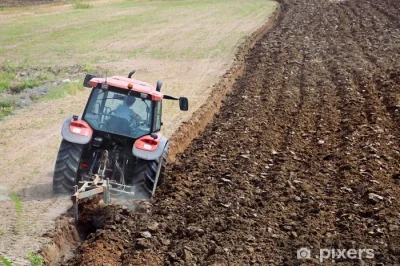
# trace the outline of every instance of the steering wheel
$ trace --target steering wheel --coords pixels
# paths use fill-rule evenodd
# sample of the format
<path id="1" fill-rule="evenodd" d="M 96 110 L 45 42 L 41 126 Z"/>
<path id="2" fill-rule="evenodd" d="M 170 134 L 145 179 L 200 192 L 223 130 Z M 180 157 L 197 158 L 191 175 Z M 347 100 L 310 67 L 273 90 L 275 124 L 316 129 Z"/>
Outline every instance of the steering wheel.
<path id="1" fill-rule="evenodd" d="M 99 123 L 99 127 L 100 129 L 104 129 L 104 125 L 110 120 L 112 116 L 115 116 L 115 110 L 111 110 L 111 108 L 107 107 L 105 108 L 105 112 L 98 113 L 99 116 L 104 118 L 100 119 L 104 121 Z"/>
<path id="2" fill-rule="evenodd" d="M 139 131 L 138 130 L 142 123 L 143 125 L 143 120 L 138 114 L 134 113 L 133 114 L 130 120 L 130 124 L 132 128 L 134 128 L 135 131 Z"/>
<path id="3" fill-rule="evenodd" d="M 129 125 L 131 129 L 133 132 L 137 132 L 139 127 L 139 123 L 138 120 L 133 117 L 131 117 L 131 119 L 129 121 Z"/>

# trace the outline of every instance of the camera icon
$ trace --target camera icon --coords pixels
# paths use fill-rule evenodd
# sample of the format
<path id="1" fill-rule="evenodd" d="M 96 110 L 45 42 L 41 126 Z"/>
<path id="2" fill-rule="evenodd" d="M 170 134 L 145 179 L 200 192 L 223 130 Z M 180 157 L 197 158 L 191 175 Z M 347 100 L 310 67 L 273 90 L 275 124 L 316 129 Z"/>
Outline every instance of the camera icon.
<path id="1" fill-rule="evenodd" d="M 310 249 L 303 247 L 297 250 L 297 259 L 307 259 L 311 258 L 311 253 Z"/>

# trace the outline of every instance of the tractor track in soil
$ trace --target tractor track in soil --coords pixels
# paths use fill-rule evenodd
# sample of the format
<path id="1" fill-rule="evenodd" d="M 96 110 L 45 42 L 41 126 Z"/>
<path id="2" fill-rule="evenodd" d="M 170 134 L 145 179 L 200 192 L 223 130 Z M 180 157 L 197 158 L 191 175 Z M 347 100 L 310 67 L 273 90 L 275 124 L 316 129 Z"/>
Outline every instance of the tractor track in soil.
<path id="1" fill-rule="evenodd" d="M 89 234 L 66 265 L 298 265 L 318 265 L 318 259 L 300 260 L 296 258 L 296 249 L 309 246 L 314 254 L 319 248 L 338 249 L 374 249 L 374 258 L 362 261 L 342 258 L 335 264 L 343 265 L 400 265 L 400 247 L 400 111 L 400 3 L 395 0 L 384 0 L 377 2 L 365 0 L 335 2 L 314 0 L 281 0 L 282 13 L 277 25 L 257 42 L 246 60 L 243 75 L 237 80 L 219 112 L 205 129 L 175 161 L 167 167 L 167 183 L 160 187 L 151 205 L 143 205 L 136 213 L 115 205 L 100 208 L 90 205 L 82 216 Z M 334 264 L 329 259 L 324 265 Z"/>

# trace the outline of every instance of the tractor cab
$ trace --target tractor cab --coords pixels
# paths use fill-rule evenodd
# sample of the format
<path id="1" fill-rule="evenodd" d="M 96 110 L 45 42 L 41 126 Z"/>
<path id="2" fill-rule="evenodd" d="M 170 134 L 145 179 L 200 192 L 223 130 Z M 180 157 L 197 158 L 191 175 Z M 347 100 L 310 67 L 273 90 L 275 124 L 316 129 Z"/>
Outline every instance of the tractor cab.
<path id="1" fill-rule="evenodd" d="M 93 89 L 83 114 L 82 119 L 88 123 L 94 130 L 101 131 L 136 139 L 152 133 L 159 132 L 161 128 L 162 100 L 165 96 L 160 92 L 161 86 L 160 81 L 155 89 L 151 84 L 128 78 L 117 76 L 109 78 L 90 78 L 90 76 L 84 80 L 88 80 L 85 86 L 94 88 Z M 186 98 L 180 97 L 180 109 L 186 111 L 188 107 Z M 177 99 L 170 96 L 166 96 L 167 99 Z"/>
<path id="2" fill-rule="evenodd" d="M 148 94 L 133 92 L 127 95 L 127 91 L 119 88 L 111 87 L 107 89 L 103 89 L 95 87 L 92 92 L 82 117 L 94 130 L 107 132 L 112 134 L 121 135 L 135 139 L 148 134 L 159 131 L 161 126 L 161 109 L 157 107 L 161 105 L 161 101 L 152 101 Z"/>

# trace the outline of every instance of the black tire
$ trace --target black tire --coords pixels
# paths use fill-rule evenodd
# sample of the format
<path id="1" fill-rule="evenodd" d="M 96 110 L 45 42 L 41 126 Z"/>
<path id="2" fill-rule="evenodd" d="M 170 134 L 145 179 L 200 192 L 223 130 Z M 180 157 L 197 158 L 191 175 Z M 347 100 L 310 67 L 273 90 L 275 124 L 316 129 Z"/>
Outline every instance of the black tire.
<path id="1" fill-rule="evenodd" d="M 83 145 L 79 144 L 72 143 L 62 139 L 58 153 L 53 177 L 53 191 L 56 193 L 72 193 L 74 189 L 73 187 L 78 183 L 78 177 L 79 165 L 83 149 Z"/>
<path id="2" fill-rule="evenodd" d="M 159 160 L 147 161 L 149 160 L 138 159 L 136 166 L 133 172 L 132 179 L 132 184 L 135 188 L 135 198 L 146 199 L 151 198 L 158 167 L 159 163 Z M 162 164 L 159 177 L 158 179 L 157 186 L 164 182 L 164 173 L 167 160 L 168 152 L 168 142 L 164 149 L 162 156 Z"/>

